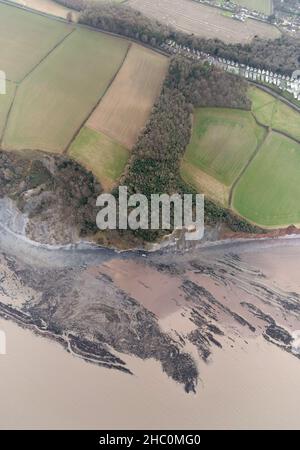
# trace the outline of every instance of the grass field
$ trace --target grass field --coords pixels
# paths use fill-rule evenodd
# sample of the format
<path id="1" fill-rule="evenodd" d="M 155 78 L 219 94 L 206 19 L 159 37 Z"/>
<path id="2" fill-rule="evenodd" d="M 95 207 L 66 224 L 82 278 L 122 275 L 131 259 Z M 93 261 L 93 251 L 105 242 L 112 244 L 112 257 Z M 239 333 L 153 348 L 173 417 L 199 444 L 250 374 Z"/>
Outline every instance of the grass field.
<path id="1" fill-rule="evenodd" d="M 10 149 L 37 149 L 54 152 L 60 152 L 65 149 L 76 132 L 105 92 L 109 84 L 122 63 L 129 45 L 126 41 L 83 29 L 76 29 L 69 37 L 48 56 L 20 86 L 10 115 L 7 128 L 4 137 L 4 147 Z"/>
<path id="2" fill-rule="evenodd" d="M 238 110 L 215 108 L 202 108 L 197 110 L 194 119 L 193 135 L 184 157 L 184 160 L 215 178 L 226 186 L 230 186 L 235 180 L 242 170 L 247 161 L 251 158 L 257 147 L 263 141 L 265 130 L 257 125 L 250 112 Z"/>
<path id="3" fill-rule="evenodd" d="M 6 84 L 6 94 L 4 95 L 0 95 L 0 138 L 1 138 L 7 118 L 8 113 L 12 103 L 16 87 L 14 83 L 8 82 Z"/>
<path id="4" fill-rule="evenodd" d="M 85 127 L 80 132 L 76 139 L 71 146 L 69 150 L 69 155 L 81 164 L 94 173 L 106 191 L 110 191 L 122 174 L 129 156 L 129 152 L 122 146 L 103 134 Z"/>
<path id="5" fill-rule="evenodd" d="M 72 31 L 72 26 L 67 24 L 45 18 L 36 14 L 32 14 L 17 8 L 5 5 L 0 2 L 0 68 L 5 71 L 8 79 L 14 81 L 21 81 L 32 69 L 36 65 L 69 33 Z"/>
<path id="6" fill-rule="evenodd" d="M 272 0 L 234 0 L 234 2 L 251 10 L 251 9 L 257 11 L 261 12 L 266 15 L 271 15 L 272 13 Z"/>
<path id="7" fill-rule="evenodd" d="M 217 38 L 229 43 L 248 43 L 256 36 L 266 39 L 274 39 L 280 37 L 281 33 L 275 26 L 255 20 L 247 20 L 243 22 L 224 16 L 222 10 L 189 0 L 129 0 L 127 4 L 149 16 L 189 34 L 193 34 L 212 39 Z M 254 0 L 258 3 L 262 3 L 269 0 Z"/>
<path id="8" fill-rule="evenodd" d="M 234 193 L 233 204 L 236 211 L 244 217 L 251 221 L 263 226 L 285 226 L 293 224 L 300 224 L 300 185 L 299 181 L 300 167 L 300 145 L 294 141 L 276 133 L 271 133 L 255 158 L 239 182 Z"/>
<path id="9" fill-rule="evenodd" d="M 167 58 L 143 47 L 133 44 L 130 49 L 125 62 L 112 85 L 103 99 L 88 121 L 89 127 L 102 132 L 119 142 L 130 150 L 136 142 L 139 134 L 145 125 L 151 112 L 154 103 L 160 92 L 163 81 L 167 72 L 168 62 Z"/>
<path id="10" fill-rule="evenodd" d="M 296 139 L 300 140 L 300 114 L 281 101 L 257 88 L 250 88 L 250 97 L 253 103 L 252 108 L 254 114 L 260 122 L 270 127 L 287 134 Z"/>

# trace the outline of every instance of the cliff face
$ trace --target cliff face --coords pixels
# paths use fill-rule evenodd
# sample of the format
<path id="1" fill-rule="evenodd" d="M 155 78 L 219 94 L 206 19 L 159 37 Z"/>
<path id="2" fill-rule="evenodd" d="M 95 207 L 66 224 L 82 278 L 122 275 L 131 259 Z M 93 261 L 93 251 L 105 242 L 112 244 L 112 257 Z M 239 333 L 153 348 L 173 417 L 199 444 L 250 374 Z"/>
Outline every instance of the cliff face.
<path id="1" fill-rule="evenodd" d="M 25 234 L 32 239 L 44 243 L 69 243 L 89 233 L 96 231 L 96 199 L 103 189 L 93 176 L 82 167 L 70 159 L 60 156 L 44 155 L 36 153 L 30 155 L 30 159 L 22 155 L 17 155 L 10 153 L 0 152 L 0 198 L 6 197 L 12 200 L 17 209 L 23 214 L 26 219 Z"/>

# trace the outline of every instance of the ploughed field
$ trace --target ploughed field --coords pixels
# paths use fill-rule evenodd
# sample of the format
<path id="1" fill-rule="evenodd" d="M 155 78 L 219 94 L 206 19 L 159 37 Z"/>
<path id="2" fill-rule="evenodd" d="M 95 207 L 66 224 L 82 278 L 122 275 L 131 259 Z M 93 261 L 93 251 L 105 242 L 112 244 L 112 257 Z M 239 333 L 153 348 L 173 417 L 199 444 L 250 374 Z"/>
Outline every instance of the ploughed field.
<path id="1" fill-rule="evenodd" d="M 113 84 L 101 102 L 88 121 L 87 125 L 91 128 L 104 133 L 118 141 L 127 148 L 132 148 L 136 141 L 141 130 L 145 124 L 151 112 L 153 104 L 153 96 L 157 97 L 160 93 L 162 81 L 166 74 L 168 66 L 168 60 L 163 56 L 152 51 L 135 44 L 133 44 L 130 49 L 127 57 Z"/>
<path id="2" fill-rule="evenodd" d="M 106 189 L 110 189 L 119 178 L 126 164 L 131 149 L 148 119 L 155 101 L 160 91 L 168 67 L 168 58 L 121 38 L 115 37 L 74 24 L 61 21 L 19 8 L 0 3 L 0 69 L 6 72 L 7 81 L 7 94 L 0 96 L 0 125 L 1 149 L 22 151 L 37 150 L 54 153 L 68 153 L 94 173 Z"/>
<path id="3" fill-rule="evenodd" d="M 280 36 L 280 31 L 272 25 L 250 19 L 244 22 L 236 20 L 227 16 L 223 10 L 198 3 L 192 0 L 130 0 L 126 3 L 139 10 L 143 13 L 162 22 L 188 33 L 198 35 L 207 38 L 217 38 L 229 43 L 248 43 L 256 36 L 267 39 L 274 39 Z M 249 5 L 252 0 L 248 0 Z"/>
<path id="4" fill-rule="evenodd" d="M 229 207 L 235 212 L 254 224 L 267 228 L 273 228 L 300 224 L 300 191 L 299 184 L 300 162 L 300 114 L 281 101 L 259 89 L 251 87 L 248 92 L 252 102 L 252 111 L 246 111 L 216 108 L 201 108 L 195 111 L 192 138 L 182 161 L 181 172 L 183 179 L 200 192 L 204 192 L 211 199 L 224 206 Z"/>

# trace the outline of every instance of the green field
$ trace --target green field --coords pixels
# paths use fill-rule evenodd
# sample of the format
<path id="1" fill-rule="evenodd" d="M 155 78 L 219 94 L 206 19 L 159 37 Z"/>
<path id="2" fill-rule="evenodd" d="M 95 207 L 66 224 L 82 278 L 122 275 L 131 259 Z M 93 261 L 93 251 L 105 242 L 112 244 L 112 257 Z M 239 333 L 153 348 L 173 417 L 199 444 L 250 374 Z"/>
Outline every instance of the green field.
<path id="1" fill-rule="evenodd" d="M 272 132 L 268 137 L 258 154 L 248 168 L 238 184 L 234 193 L 233 202 L 234 209 L 245 218 L 262 226 L 270 227 L 279 226 L 285 226 L 293 224 L 300 224 L 300 185 L 299 181 L 300 167 L 300 145 L 294 141 L 279 134 Z"/>
<path id="2" fill-rule="evenodd" d="M 129 152 L 122 146 L 103 134 L 85 127 L 80 132 L 76 139 L 71 146 L 69 150 L 69 155 L 89 170 L 91 170 L 98 179 L 106 191 L 110 191 L 122 174 L 128 160 Z"/>
<path id="3" fill-rule="evenodd" d="M 48 19 L 47 18 L 36 14 L 32 14 L 17 8 L 5 5 L 0 2 L 0 68 L 5 71 L 8 79 L 14 81 L 20 81 L 69 33 L 72 31 L 72 26 L 64 23 Z"/>
<path id="4" fill-rule="evenodd" d="M 229 186 L 233 183 L 255 151 L 257 147 L 263 140 L 265 133 L 264 129 L 257 125 L 250 112 L 230 109 L 212 108 L 200 108 L 195 112 L 193 132 L 191 141 L 184 156 L 184 160 L 195 167 L 197 167 L 227 186 Z"/>
<path id="5" fill-rule="evenodd" d="M 260 122 L 272 128 L 287 134 L 296 139 L 300 140 L 300 114 L 296 111 L 281 101 L 257 88 L 250 88 L 250 97 L 253 103 L 252 106 L 252 110 L 254 114 Z"/>
<path id="6" fill-rule="evenodd" d="M 38 149 L 53 152 L 61 152 L 66 148 L 76 132 L 87 118 L 92 110 L 103 95 L 123 61 L 129 45 L 126 41 L 88 30 L 80 28 L 74 31 L 26 78 L 19 87 L 11 112 L 4 137 L 3 146 L 8 149 Z"/>
<path id="7" fill-rule="evenodd" d="M 2 135 L 3 131 L 7 118 L 8 113 L 12 103 L 16 87 L 14 83 L 7 82 L 6 85 L 6 94 L 4 95 L 0 95 L 0 138 Z"/>
<path id="8" fill-rule="evenodd" d="M 245 7 L 251 10 L 251 9 L 256 11 L 261 12 L 266 15 L 271 15 L 272 13 L 272 0 L 233 0 L 233 2 Z"/>
<path id="9" fill-rule="evenodd" d="M 251 222 L 264 227 L 277 227 L 295 224 L 300 225 L 300 144 L 296 141 L 300 139 L 300 114 L 276 98 L 257 88 L 250 87 L 249 93 L 252 103 L 252 112 L 228 109 L 204 108 L 196 110 L 192 138 L 181 164 L 181 175 L 185 182 L 223 206 L 229 206 L 237 213 Z M 268 129 L 257 124 L 253 116 Z"/>

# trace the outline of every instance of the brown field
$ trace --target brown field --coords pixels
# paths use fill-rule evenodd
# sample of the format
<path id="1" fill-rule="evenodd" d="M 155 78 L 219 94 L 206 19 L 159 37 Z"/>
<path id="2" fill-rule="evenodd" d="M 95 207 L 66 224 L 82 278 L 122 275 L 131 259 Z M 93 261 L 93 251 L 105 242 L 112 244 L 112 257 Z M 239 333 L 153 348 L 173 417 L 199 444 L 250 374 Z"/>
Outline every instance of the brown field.
<path id="1" fill-rule="evenodd" d="M 99 105 L 91 116 L 87 123 L 88 127 L 101 132 L 120 143 L 127 148 L 131 149 L 135 143 L 139 134 L 145 125 L 151 112 L 155 100 L 159 94 L 168 66 L 168 59 L 165 57 L 145 48 L 133 44 L 130 49 L 127 57 L 115 80 Z"/>
<path id="2" fill-rule="evenodd" d="M 218 38 L 229 43 L 235 43 L 237 42 L 246 43 L 250 41 L 257 35 L 263 38 L 272 39 L 280 36 L 280 32 L 276 27 L 260 22 L 252 20 L 248 20 L 244 23 L 225 16 L 222 10 L 197 3 L 192 0 L 129 0 L 128 4 L 149 16 L 175 27 L 180 30 L 208 38 Z"/>

